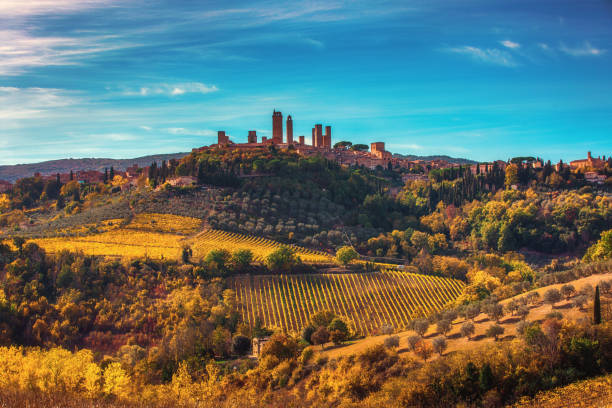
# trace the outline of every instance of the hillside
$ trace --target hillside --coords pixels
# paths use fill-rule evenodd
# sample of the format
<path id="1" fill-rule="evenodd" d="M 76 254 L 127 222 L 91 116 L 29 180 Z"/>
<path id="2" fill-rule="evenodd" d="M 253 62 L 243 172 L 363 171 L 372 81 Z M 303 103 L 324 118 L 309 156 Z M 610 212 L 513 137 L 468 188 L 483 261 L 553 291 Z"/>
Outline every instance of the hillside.
<path id="1" fill-rule="evenodd" d="M 66 159 L 53 160 L 35 163 L 11 165 L 4 165 L 0 166 L 0 180 L 4 180 L 14 182 L 21 178 L 33 176 L 37 172 L 43 175 L 49 175 L 59 173 L 68 173 L 71 171 L 94 170 L 104 172 L 104 169 L 112 167 L 117 170 L 124 171 L 126 168 L 135 164 L 141 167 L 149 166 L 153 162 L 161 163 L 164 160 L 179 159 L 189 153 L 170 153 L 168 154 L 159 154 L 127 159 L 94 158 Z"/>
<path id="2" fill-rule="evenodd" d="M 445 161 L 449 163 L 464 165 L 469 165 L 476 164 L 479 162 L 464 158 L 459 158 L 451 157 L 447 155 L 432 155 L 428 156 L 410 155 L 405 155 L 396 153 L 392 155 L 395 157 L 402 158 L 409 160 L 435 161 Z"/>
<path id="3" fill-rule="evenodd" d="M 444 353 L 450 353 L 462 350 L 476 349 L 485 345 L 493 343 L 494 339 L 485 335 L 487 329 L 495 323 L 484 312 L 473 318 L 474 326 L 474 332 L 469 339 L 460 334 L 461 324 L 465 322 L 465 318 L 459 318 L 453 321 L 451 329 L 446 335 L 448 347 Z M 542 322 L 550 312 L 559 311 L 565 319 L 576 320 L 589 317 L 587 309 L 580 310 L 573 307 L 571 301 L 562 300 L 553 307 L 543 302 L 531 306 L 524 320 Z M 387 336 L 371 336 L 353 342 L 344 346 L 334 346 L 322 353 L 328 357 L 333 358 L 361 353 L 369 348 L 378 344 L 382 344 Z M 521 321 L 518 316 L 505 314 L 498 323 L 504 328 L 503 340 L 511 340 L 518 336 L 516 329 L 517 323 Z M 573 285 L 578 291 L 589 284 L 592 288 L 601 281 L 612 279 L 612 273 L 598 274 L 566 283 Z M 412 351 L 406 346 L 408 337 L 416 335 L 416 331 L 409 330 L 397 332 L 401 346 L 397 349 L 399 355 L 404 354 L 416 357 Z M 500 302 L 504 306 L 513 299 L 525 296 L 532 292 L 537 292 L 542 299 L 546 291 L 554 288 L 559 290 L 562 284 L 556 284 L 543 287 Z M 439 335 L 435 325 L 431 325 L 423 337 L 430 340 Z"/>

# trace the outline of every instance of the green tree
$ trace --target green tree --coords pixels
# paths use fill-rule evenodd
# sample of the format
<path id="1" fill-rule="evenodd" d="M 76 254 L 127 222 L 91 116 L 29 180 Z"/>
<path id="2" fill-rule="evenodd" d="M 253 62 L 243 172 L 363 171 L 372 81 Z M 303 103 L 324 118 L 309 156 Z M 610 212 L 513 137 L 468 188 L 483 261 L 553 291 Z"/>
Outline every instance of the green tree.
<path id="1" fill-rule="evenodd" d="M 252 264 L 254 258 L 253 251 L 246 249 L 242 249 L 234 252 L 232 256 L 231 262 L 236 270 L 236 271 L 241 272 L 248 271 Z"/>
<path id="2" fill-rule="evenodd" d="M 337 250 L 336 255 L 336 260 L 343 265 L 347 265 L 353 260 L 358 258 L 358 254 L 352 247 L 348 246 L 344 246 Z"/>
<path id="3" fill-rule="evenodd" d="M 248 337 L 241 335 L 235 335 L 232 340 L 232 349 L 235 354 L 242 356 L 246 355 L 250 351 L 251 343 L 250 339 Z"/>
<path id="4" fill-rule="evenodd" d="M 479 384 L 482 391 L 487 391 L 491 389 L 495 384 L 495 380 L 490 364 L 486 362 L 480 370 L 479 377 Z"/>
<path id="5" fill-rule="evenodd" d="M 269 254 L 265 262 L 266 265 L 270 271 L 278 273 L 279 272 L 292 272 L 301 262 L 300 258 L 296 255 L 293 249 L 287 246 L 283 246 Z"/>
<path id="6" fill-rule="evenodd" d="M 226 274 L 227 270 L 231 257 L 231 255 L 229 251 L 225 249 L 215 249 L 217 250 L 212 250 L 206 255 L 205 262 L 210 269 L 218 274 Z"/>

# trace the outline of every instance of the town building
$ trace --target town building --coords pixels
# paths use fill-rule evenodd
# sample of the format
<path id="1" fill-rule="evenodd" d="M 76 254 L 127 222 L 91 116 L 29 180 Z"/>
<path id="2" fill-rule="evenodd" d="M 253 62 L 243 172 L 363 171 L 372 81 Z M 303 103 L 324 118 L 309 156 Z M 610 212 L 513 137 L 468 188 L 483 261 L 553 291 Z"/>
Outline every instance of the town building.
<path id="1" fill-rule="evenodd" d="M 575 160 L 570 162 L 570 167 L 577 170 L 596 169 L 601 169 L 605 167 L 606 161 L 605 156 L 596 158 L 592 157 L 591 152 L 589 151 L 586 159 Z"/>

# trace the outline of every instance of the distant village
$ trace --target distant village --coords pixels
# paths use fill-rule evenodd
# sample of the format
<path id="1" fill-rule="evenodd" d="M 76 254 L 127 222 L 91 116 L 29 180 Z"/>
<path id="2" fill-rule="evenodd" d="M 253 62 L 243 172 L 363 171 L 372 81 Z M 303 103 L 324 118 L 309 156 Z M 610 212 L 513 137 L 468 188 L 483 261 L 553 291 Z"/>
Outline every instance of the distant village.
<path id="1" fill-rule="evenodd" d="M 385 149 L 385 142 L 371 142 L 368 150 L 368 145 L 353 145 L 349 142 L 339 142 L 332 146 L 332 137 L 331 126 L 326 126 L 323 133 L 323 124 L 315 124 L 312 128 L 311 141 L 308 145 L 303 134 L 294 139 L 292 115 L 288 115 L 284 127 L 282 112 L 274 110 L 272 116 L 272 138 L 262 136 L 260 140 L 255 130 L 248 131 L 246 143 L 235 143 L 224 130 L 218 130 L 217 143 L 193 149 L 194 153 L 212 149 L 225 149 L 252 150 L 263 149 L 275 146 L 281 149 L 294 149 L 297 153 L 306 157 L 318 155 L 344 166 L 372 168 L 398 168 L 411 170 L 403 174 L 403 180 L 426 180 L 428 172 L 433 169 L 458 167 L 462 165 L 442 160 L 412 160 L 393 154 Z M 40 177 L 44 180 L 58 179 L 62 184 L 74 180 L 80 183 L 98 183 L 107 181 L 119 175 L 126 181 L 121 188 L 129 188 L 135 186 L 142 175 L 148 173 L 148 167 L 140 167 L 135 164 L 123 170 L 110 169 L 105 172 L 94 170 L 81 170 L 67 173 L 45 174 L 35 173 L 34 177 Z M 586 159 L 575 160 L 567 164 L 560 161 L 552 166 L 557 171 L 567 168 L 584 173 L 585 181 L 595 184 L 604 184 L 606 176 L 597 172 L 606 166 L 606 156 L 594 157 L 588 151 Z M 472 174 L 490 172 L 494 166 L 504 171 L 509 162 L 498 160 L 493 162 L 478 163 L 470 166 Z M 167 181 L 170 185 L 181 186 L 195 184 L 195 177 L 178 177 Z M 545 166 L 544 160 L 536 158 L 526 158 L 519 164 L 537 169 Z M 11 190 L 13 183 L 0 179 L 0 194 Z"/>

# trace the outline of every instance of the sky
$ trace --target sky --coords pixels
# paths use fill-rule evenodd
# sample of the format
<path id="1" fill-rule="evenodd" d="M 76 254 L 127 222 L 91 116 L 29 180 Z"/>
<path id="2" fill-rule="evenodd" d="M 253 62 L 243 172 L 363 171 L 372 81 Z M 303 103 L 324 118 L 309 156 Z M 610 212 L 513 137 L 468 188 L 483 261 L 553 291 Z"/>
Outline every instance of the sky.
<path id="1" fill-rule="evenodd" d="M 589 149 L 596 155 L 612 155 L 612 1 L 514 0 L 287 1 L 73 0 L 0 0 L 0 165 L 26 163 L 62 158 L 99 157 L 124 158 L 183 151 L 216 142 L 216 130 L 226 130 L 234 142 L 245 142 L 248 130 L 256 130 L 259 136 L 271 136 L 271 116 L 274 109 L 293 116 L 295 137 L 310 134 L 313 124 L 332 125 L 332 141 L 348 140 L 355 143 L 386 142 L 387 150 L 397 153 L 424 155 L 443 154 L 483 161 L 531 155 L 554 161 L 584 158 Z"/>

